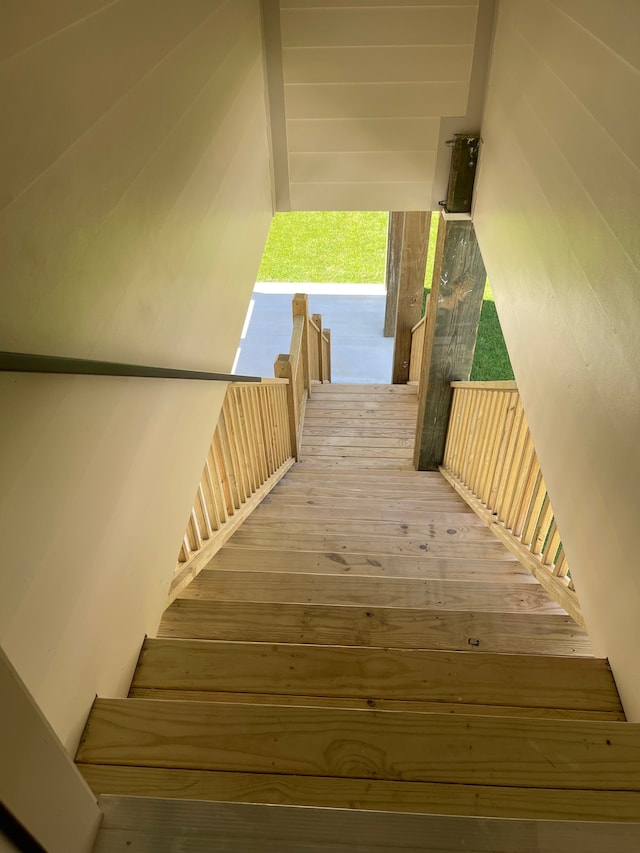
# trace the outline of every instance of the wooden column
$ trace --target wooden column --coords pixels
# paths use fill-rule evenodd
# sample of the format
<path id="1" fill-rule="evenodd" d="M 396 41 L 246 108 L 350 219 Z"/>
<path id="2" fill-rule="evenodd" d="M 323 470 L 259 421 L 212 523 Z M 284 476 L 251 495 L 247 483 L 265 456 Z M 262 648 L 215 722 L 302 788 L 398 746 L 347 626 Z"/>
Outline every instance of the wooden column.
<path id="1" fill-rule="evenodd" d="M 413 463 L 418 470 L 436 470 L 443 460 L 452 396 L 451 381 L 467 381 L 470 377 L 486 280 L 486 272 L 471 220 L 449 221 L 442 218 L 439 225 L 433 281 L 426 323 L 423 359 L 421 370 L 417 428 Z"/>
<path id="2" fill-rule="evenodd" d="M 392 379 L 393 384 L 406 384 L 409 379 L 409 370 L 411 343 L 411 329 L 420 320 L 424 290 L 424 284 L 428 244 L 431 216 L 430 212 L 405 212 L 402 239 L 399 273 L 396 322 Z"/>
<path id="3" fill-rule="evenodd" d="M 384 329 L 384 337 L 393 337 L 395 333 L 397 312 L 398 290 L 403 231 L 405 212 L 389 212 L 385 279 L 386 299 Z"/>

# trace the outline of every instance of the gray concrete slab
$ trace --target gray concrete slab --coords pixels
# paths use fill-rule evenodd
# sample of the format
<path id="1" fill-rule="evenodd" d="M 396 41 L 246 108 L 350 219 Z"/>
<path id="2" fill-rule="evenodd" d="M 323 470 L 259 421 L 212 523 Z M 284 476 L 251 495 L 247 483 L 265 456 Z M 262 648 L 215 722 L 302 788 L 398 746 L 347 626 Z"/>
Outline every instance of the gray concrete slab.
<path id="1" fill-rule="evenodd" d="M 258 283 L 253 293 L 234 367 L 233 373 L 249 375 L 273 376 L 273 363 L 277 354 L 289 352 L 292 325 L 291 304 L 292 295 L 297 292 L 308 293 L 310 312 L 322 314 L 324 326 L 331 329 L 332 341 L 332 382 L 347 383 L 390 383 L 393 352 L 393 338 L 383 338 L 385 299 L 384 285 L 280 283 Z"/>

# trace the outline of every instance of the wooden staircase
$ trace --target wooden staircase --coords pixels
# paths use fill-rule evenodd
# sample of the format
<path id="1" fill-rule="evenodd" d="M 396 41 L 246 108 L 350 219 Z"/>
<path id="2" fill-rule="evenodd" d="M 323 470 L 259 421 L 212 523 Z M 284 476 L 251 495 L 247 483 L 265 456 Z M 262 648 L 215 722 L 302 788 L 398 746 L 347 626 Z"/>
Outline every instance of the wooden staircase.
<path id="1" fill-rule="evenodd" d="M 146 639 L 128 699 L 97 699 L 77 755 L 78 765 L 95 793 L 157 798 L 192 801 L 316 807 L 324 810 L 319 827 L 351 810 L 355 820 L 366 820 L 357 810 L 442 817 L 431 841 L 419 829 L 420 846 L 388 845 L 385 849 L 448 850 L 477 848 L 455 846 L 467 819 L 510 818 L 523 830 L 533 820 L 539 844 L 544 821 L 574 821 L 563 850 L 588 849 L 595 831 L 620 832 L 613 822 L 628 822 L 614 848 L 622 851 L 640 821 L 640 727 L 626 722 L 607 661 L 593 657 L 588 637 L 506 550 L 438 473 L 417 473 L 410 468 L 417 399 L 411 386 L 321 386 L 307 403 L 301 459 L 165 613 L 157 639 Z M 497 844 L 500 821 L 489 822 L 487 850 L 556 850 L 551 845 Z M 384 849 L 354 844 L 296 847 L 281 837 L 274 850 Z M 248 806 L 244 821 L 270 822 L 258 806 Z M 247 840 L 241 844 L 220 849 L 255 849 Z"/>

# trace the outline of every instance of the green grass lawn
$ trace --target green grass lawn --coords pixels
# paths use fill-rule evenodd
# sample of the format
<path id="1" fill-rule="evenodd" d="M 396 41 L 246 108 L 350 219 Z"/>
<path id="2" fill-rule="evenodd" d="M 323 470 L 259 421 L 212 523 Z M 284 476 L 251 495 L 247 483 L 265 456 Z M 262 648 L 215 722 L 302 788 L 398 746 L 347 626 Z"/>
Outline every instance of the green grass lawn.
<path id="1" fill-rule="evenodd" d="M 258 275 L 259 281 L 363 283 L 384 283 L 388 216 L 387 212 L 296 212 L 275 214 Z M 513 379 L 513 373 L 499 322 L 491 288 L 487 282 L 471 379 L 478 381 Z M 431 283 L 436 242 L 438 217 L 433 215 L 424 285 L 428 288 Z"/>
<path id="2" fill-rule="evenodd" d="M 384 283 L 388 216 L 387 212 L 295 212 L 291 213 L 277 213 L 274 217 L 258 274 L 258 281 L 364 283 Z"/>

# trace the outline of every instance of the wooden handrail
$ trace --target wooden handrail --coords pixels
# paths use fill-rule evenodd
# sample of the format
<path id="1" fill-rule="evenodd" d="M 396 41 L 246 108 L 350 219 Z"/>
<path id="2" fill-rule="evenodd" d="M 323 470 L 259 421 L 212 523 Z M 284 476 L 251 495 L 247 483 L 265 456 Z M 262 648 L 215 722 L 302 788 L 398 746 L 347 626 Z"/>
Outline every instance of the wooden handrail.
<path id="1" fill-rule="evenodd" d="M 260 377 L 248 376 L 236 376 L 231 374 L 162 367 L 87 359 L 5 351 L 0 351 L 0 371 L 67 375 L 84 375 L 118 377 L 171 379 L 232 382 L 238 380 L 246 382 L 261 382 Z"/>
<path id="2" fill-rule="evenodd" d="M 288 384 L 286 380 L 268 379 L 258 383 L 232 383 L 228 387 L 189 518 L 170 592 L 170 602 L 199 573 L 264 497 L 277 483 L 293 464 L 287 405 Z"/>
<path id="3" fill-rule="evenodd" d="M 444 459 L 440 471 L 471 507 L 488 525 L 493 532 L 564 608 L 580 626 L 584 623 L 548 493 L 515 381 L 501 382 L 453 382 L 454 395 Z"/>

